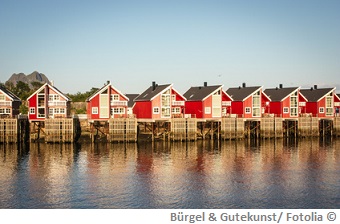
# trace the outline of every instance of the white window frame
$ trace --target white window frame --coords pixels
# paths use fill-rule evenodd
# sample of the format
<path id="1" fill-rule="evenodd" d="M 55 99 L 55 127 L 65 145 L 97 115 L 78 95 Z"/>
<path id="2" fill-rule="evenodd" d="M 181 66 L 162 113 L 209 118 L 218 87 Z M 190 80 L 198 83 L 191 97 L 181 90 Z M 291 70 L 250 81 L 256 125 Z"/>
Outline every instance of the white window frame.
<path id="1" fill-rule="evenodd" d="M 92 107 L 92 114 L 98 114 L 98 107 Z"/>
<path id="2" fill-rule="evenodd" d="M 159 114 L 160 112 L 160 108 L 158 107 L 153 107 L 153 114 Z"/>
<path id="3" fill-rule="evenodd" d="M 125 108 L 121 107 L 114 107 L 116 108 L 111 108 L 111 115 L 118 114 L 125 114 Z"/>
<path id="4" fill-rule="evenodd" d="M 119 94 L 112 94 L 110 95 L 110 99 L 111 103 L 113 101 L 119 101 Z"/>
<path id="5" fill-rule="evenodd" d="M 289 112 L 289 107 L 284 107 L 283 109 L 283 113 L 286 114 L 290 113 Z"/>
<path id="6" fill-rule="evenodd" d="M 0 95 L 0 101 L 6 101 L 6 99 L 5 95 L 1 94 Z"/>
<path id="7" fill-rule="evenodd" d="M 251 107 L 245 107 L 245 114 L 251 114 Z"/>
<path id="8" fill-rule="evenodd" d="M 319 109 L 319 113 L 323 114 L 324 112 L 324 107 L 320 107 Z"/>
<path id="9" fill-rule="evenodd" d="M 30 107 L 29 112 L 31 114 L 35 114 L 35 107 Z"/>
<path id="10" fill-rule="evenodd" d="M 11 113 L 10 108 L 0 108 L 0 114 L 10 114 Z"/>
<path id="11" fill-rule="evenodd" d="M 205 114 L 211 114 L 211 107 L 205 107 Z"/>
<path id="12" fill-rule="evenodd" d="M 181 108 L 179 107 L 173 107 L 172 109 L 172 113 L 175 114 L 180 114 L 181 112 Z"/>

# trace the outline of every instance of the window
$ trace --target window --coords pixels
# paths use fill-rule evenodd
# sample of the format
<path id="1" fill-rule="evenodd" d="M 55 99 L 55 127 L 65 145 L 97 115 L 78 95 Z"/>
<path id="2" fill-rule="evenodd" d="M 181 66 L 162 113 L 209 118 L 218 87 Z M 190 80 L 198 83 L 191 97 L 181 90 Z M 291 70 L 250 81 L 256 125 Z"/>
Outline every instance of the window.
<path id="1" fill-rule="evenodd" d="M 171 94 L 170 89 L 166 91 L 161 95 L 161 104 L 162 102 L 161 106 L 162 110 L 161 111 L 162 114 L 160 115 L 164 118 L 167 118 L 171 116 L 171 96 L 172 98 Z"/>
<path id="2" fill-rule="evenodd" d="M 175 114 L 180 114 L 180 108 L 179 107 L 175 107 L 173 108 L 172 109 L 172 113 Z"/>
<path id="3" fill-rule="evenodd" d="M 329 93 L 326 97 L 326 116 L 333 116 L 333 98 L 332 93 Z"/>
<path id="4" fill-rule="evenodd" d="M 44 118 L 45 116 L 45 108 L 38 108 L 38 118 Z"/>
<path id="5" fill-rule="evenodd" d="M 125 114 L 125 108 L 111 108 L 111 115 L 116 114 Z"/>
<path id="6" fill-rule="evenodd" d="M 288 112 L 289 114 L 289 108 L 288 107 L 284 107 L 283 109 L 283 113 L 287 114 Z"/>
<path id="7" fill-rule="evenodd" d="M 222 115 L 225 116 L 226 116 L 227 112 L 227 108 L 223 107 L 222 110 Z"/>
<path id="8" fill-rule="evenodd" d="M 98 114 L 98 107 L 92 107 L 92 114 Z"/>
<path id="9" fill-rule="evenodd" d="M 5 96 L 1 94 L 0 97 L 0 101 L 5 101 Z"/>
<path id="10" fill-rule="evenodd" d="M 258 91 L 253 95 L 252 100 L 253 116 L 256 117 L 257 117 L 261 116 L 261 112 L 260 107 L 261 109 L 261 102 L 260 104 L 261 100 L 260 91 Z"/>
<path id="11" fill-rule="evenodd" d="M 245 109 L 245 113 L 248 114 L 252 113 L 251 112 L 251 108 L 250 107 L 246 107 Z"/>
<path id="12" fill-rule="evenodd" d="M 0 108 L 0 114 L 10 114 L 10 109 L 8 108 Z"/>
<path id="13" fill-rule="evenodd" d="M 205 114 L 211 114 L 211 107 L 205 107 Z"/>
<path id="14" fill-rule="evenodd" d="M 35 114 L 35 108 L 33 107 L 31 107 L 29 111 L 31 111 L 28 113 L 32 114 Z"/>
<path id="15" fill-rule="evenodd" d="M 159 107 L 154 107 L 153 110 L 153 114 L 159 114 Z"/>
<path id="16" fill-rule="evenodd" d="M 60 108 L 60 114 L 65 114 L 65 108 Z"/>
<path id="17" fill-rule="evenodd" d="M 54 114 L 54 109 L 52 108 L 49 109 L 49 114 L 52 115 Z"/>
<path id="18" fill-rule="evenodd" d="M 117 94 L 112 94 L 110 97 L 110 101 L 119 101 L 119 95 Z"/>
<path id="19" fill-rule="evenodd" d="M 176 101 L 176 95 L 172 95 L 172 102 Z"/>
<path id="20" fill-rule="evenodd" d="M 297 91 L 293 93 L 290 97 L 290 116 L 295 117 L 293 116 L 298 116 L 298 100 Z"/>
<path id="21" fill-rule="evenodd" d="M 319 109 L 319 113 L 324 113 L 324 107 L 320 107 Z"/>
<path id="22" fill-rule="evenodd" d="M 49 101 L 59 101 L 60 100 L 60 96 L 57 94 L 50 94 L 49 97 Z"/>
<path id="23" fill-rule="evenodd" d="M 297 116 L 298 114 L 298 108 L 291 108 L 291 116 Z"/>

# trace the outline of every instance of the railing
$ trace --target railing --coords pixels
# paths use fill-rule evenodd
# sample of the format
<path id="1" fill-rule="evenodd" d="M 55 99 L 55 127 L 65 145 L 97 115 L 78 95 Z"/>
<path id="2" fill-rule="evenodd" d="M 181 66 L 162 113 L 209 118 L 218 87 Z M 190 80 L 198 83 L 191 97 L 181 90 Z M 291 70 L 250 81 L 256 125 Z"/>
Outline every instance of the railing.
<path id="1" fill-rule="evenodd" d="M 222 101 L 222 106 L 231 106 L 231 101 Z"/>
<path id="2" fill-rule="evenodd" d="M 12 106 L 12 102 L 10 101 L 0 101 L 0 106 Z"/>
<path id="3" fill-rule="evenodd" d="M 48 106 L 66 106 L 66 101 L 49 101 L 48 104 Z"/>
<path id="4" fill-rule="evenodd" d="M 172 106 L 184 106 L 185 104 L 185 102 L 183 101 L 172 101 Z"/>
<path id="5" fill-rule="evenodd" d="M 86 114 L 75 114 L 71 116 L 74 118 L 78 118 L 80 120 L 84 120 L 88 119 L 88 115 Z"/>
<path id="6" fill-rule="evenodd" d="M 112 106 L 127 106 L 127 101 L 111 101 L 110 104 Z"/>

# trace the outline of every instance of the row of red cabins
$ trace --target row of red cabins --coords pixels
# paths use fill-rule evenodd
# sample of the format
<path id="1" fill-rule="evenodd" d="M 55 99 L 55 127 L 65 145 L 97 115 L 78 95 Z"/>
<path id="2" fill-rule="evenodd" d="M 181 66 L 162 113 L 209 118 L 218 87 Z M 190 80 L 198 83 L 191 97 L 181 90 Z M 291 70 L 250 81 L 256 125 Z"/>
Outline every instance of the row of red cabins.
<path id="1" fill-rule="evenodd" d="M 87 99 L 87 115 L 89 120 L 107 120 L 111 118 L 125 118 L 130 116 L 134 116 L 139 119 L 150 119 L 157 120 L 168 119 L 176 117 L 192 117 L 206 119 L 218 119 L 224 117 L 242 117 L 248 119 L 255 119 L 270 115 L 285 118 L 285 119 L 294 118 L 308 114 L 314 117 L 327 118 L 332 118 L 339 115 L 340 103 L 340 97 L 335 92 L 335 88 L 319 88 L 315 86 L 309 89 L 302 89 L 299 87 L 293 87 L 285 88 L 281 85 L 275 88 L 263 90 L 263 86 L 257 86 L 247 87 L 245 83 L 238 87 L 223 90 L 223 85 L 218 85 L 208 86 L 205 81 L 204 86 L 192 87 L 182 95 L 173 86 L 173 84 L 159 85 L 152 81 L 152 85 L 141 94 L 124 94 L 118 90 L 109 82 Z M 52 117 L 70 117 L 70 99 L 54 86 L 46 83 L 28 98 L 29 119 L 33 121 L 37 121 Z M 19 114 L 20 99 L 2 86 L 0 89 L 0 116 L 6 115 L 13 116 Z"/>

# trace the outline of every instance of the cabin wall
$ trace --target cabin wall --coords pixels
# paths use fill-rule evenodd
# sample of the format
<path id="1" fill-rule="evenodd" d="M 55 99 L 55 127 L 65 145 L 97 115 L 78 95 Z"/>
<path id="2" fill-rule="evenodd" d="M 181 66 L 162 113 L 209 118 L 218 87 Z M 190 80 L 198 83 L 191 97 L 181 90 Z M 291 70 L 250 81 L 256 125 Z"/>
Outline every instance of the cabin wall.
<path id="1" fill-rule="evenodd" d="M 186 101 L 185 104 L 185 113 L 188 114 L 193 114 L 197 117 L 195 118 L 203 118 L 203 114 L 204 110 L 201 101 Z"/>
<path id="2" fill-rule="evenodd" d="M 152 103 L 149 101 L 138 101 L 135 104 L 134 108 L 133 106 L 133 113 L 137 115 L 135 116 L 138 118 L 151 119 L 152 117 Z"/>

